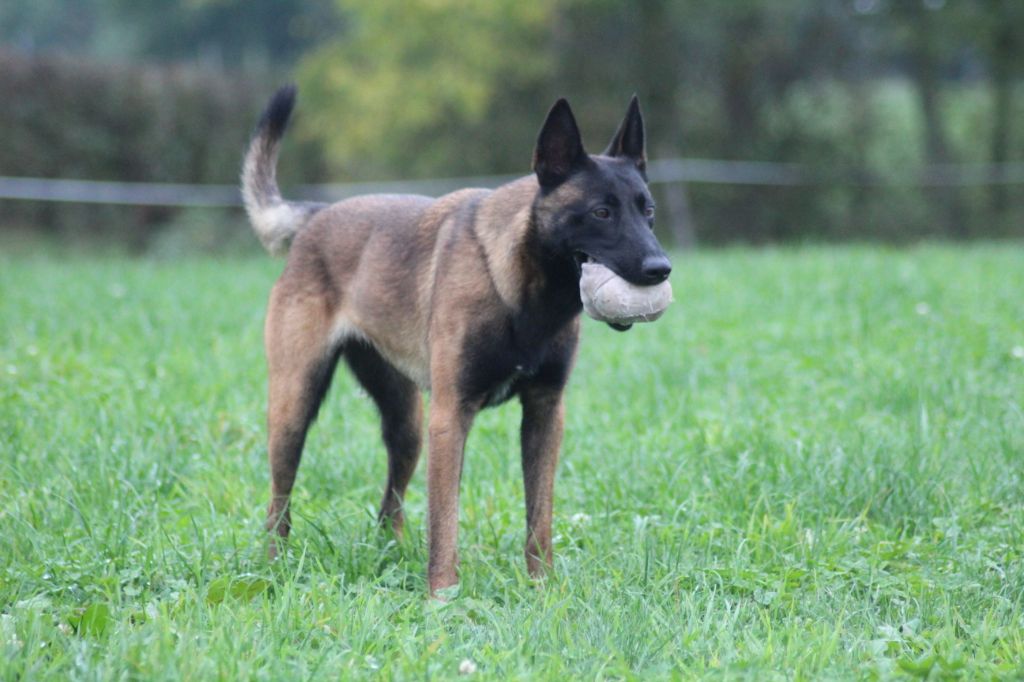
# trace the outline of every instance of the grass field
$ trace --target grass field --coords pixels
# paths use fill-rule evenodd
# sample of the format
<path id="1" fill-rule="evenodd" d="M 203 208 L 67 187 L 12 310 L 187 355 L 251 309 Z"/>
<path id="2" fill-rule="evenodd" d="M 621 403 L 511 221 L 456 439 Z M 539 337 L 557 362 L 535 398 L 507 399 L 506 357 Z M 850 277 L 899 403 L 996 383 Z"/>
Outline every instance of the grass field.
<path id="1" fill-rule="evenodd" d="M 836 679 L 913 676 L 1019 679 L 1024 668 L 1024 247 L 1003 245 L 706 252 L 675 258 L 676 303 L 662 321 L 621 335 L 588 320 L 569 396 L 566 435 L 555 496 L 556 575 L 537 588 L 526 579 L 521 553 L 524 521 L 515 402 L 480 416 L 469 443 L 462 489 L 461 593 L 445 606 L 425 600 L 424 469 L 421 465 L 408 495 L 409 536 L 397 546 L 376 530 L 373 519 L 386 469 L 374 409 L 341 371 L 310 438 L 298 483 L 295 538 L 286 559 L 268 566 L 261 526 L 267 491 L 261 327 L 266 295 L 282 264 L 268 259 L 145 261 L 108 258 L 0 257 L 0 673 L 2 679 L 450 678 L 475 665 L 474 677 L 491 679 L 664 678 Z"/>

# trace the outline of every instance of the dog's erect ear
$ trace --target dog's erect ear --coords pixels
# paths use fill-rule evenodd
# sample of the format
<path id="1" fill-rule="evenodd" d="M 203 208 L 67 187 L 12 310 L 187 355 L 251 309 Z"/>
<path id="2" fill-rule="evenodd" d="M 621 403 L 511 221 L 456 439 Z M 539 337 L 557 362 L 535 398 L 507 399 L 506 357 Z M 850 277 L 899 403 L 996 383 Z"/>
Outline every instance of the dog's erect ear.
<path id="1" fill-rule="evenodd" d="M 603 155 L 613 157 L 625 157 L 633 160 L 642 173 L 646 171 L 645 137 L 643 117 L 641 113 L 637 96 L 634 94 L 630 102 L 626 115 Z"/>
<path id="2" fill-rule="evenodd" d="M 558 100 L 551 109 L 539 134 L 533 158 L 533 168 L 542 187 L 554 187 L 562 183 L 585 162 L 587 156 L 582 144 L 581 136 L 574 117 L 567 101 L 563 98 Z"/>

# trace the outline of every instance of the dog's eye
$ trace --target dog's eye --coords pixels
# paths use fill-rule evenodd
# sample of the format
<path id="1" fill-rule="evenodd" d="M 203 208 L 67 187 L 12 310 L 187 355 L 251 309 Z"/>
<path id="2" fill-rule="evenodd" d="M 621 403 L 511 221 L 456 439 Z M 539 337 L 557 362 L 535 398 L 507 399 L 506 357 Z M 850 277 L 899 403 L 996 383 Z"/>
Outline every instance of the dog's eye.
<path id="1" fill-rule="evenodd" d="M 649 218 L 653 218 L 655 214 L 655 209 L 653 206 L 649 206 L 644 209 L 644 213 L 645 217 Z"/>
<path id="2" fill-rule="evenodd" d="M 608 208 L 604 207 L 599 207 L 592 211 L 593 215 L 599 219 L 604 220 L 608 220 L 611 216 L 611 212 Z"/>

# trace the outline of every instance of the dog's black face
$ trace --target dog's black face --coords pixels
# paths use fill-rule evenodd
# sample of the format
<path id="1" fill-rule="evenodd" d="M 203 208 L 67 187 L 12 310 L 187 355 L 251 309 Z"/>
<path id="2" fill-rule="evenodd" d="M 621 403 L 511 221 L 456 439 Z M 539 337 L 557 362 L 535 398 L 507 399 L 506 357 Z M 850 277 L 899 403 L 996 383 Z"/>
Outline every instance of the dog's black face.
<path id="1" fill-rule="evenodd" d="M 671 270 L 668 259 L 653 233 L 655 206 L 643 178 L 632 161 L 603 157 L 592 157 L 589 165 L 566 183 L 578 199 L 565 208 L 564 222 L 558 235 L 563 242 L 562 250 L 572 256 L 577 267 L 583 262 L 594 261 L 601 263 L 629 282 L 643 286 L 658 284 L 667 278 Z"/>
<path id="2" fill-rule="evenodd" d="M 655 207 L 646 183 L 643 121 L 635 95 L 626 116 L 605 152 L 597 157 L 584 152 L 579 130 L 567 102 L 561 99 L 554 105 L 539 135 L 534 157 L 534 167 L 541 189 L 534 206 L 538 230 L 547 248 L 579 276 L 583 262 L 597 261 L 631 283 L 643 286 L 658 284 L 669 277 L 671 265 L 653 232 Z M 629 326 L 611 325 L 620 330 Z"/>

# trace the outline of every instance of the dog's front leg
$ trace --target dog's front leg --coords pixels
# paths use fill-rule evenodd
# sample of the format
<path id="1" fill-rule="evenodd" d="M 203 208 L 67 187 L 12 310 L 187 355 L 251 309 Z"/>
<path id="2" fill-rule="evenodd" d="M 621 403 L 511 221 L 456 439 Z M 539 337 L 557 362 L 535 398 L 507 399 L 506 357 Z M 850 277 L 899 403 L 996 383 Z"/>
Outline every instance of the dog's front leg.
<path id="1" fill-rule="evenodd" d="M 457 568 L 458 500 L 465 442 L 475 411 L 455 395 L 436 392 L 432 400 L 429 423 L 428 490 L 429 557 L 428 562 L 428 580 L 430 596 L 435 596 L 437 591 L 458 584 Z"/>
<path id="2" fill-rule="evenodd" d="M 551 534 L 554 479 L 562 437 L 564 414 L 561 388 L 531 387 L 523 390 L 521 400 L 523 407 L 521 429 L 521 444 L 526 506 L 527 528 L 525 555 L 529 575 L 539 577 L 551 568 L 552 561 Z"/>

